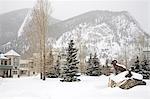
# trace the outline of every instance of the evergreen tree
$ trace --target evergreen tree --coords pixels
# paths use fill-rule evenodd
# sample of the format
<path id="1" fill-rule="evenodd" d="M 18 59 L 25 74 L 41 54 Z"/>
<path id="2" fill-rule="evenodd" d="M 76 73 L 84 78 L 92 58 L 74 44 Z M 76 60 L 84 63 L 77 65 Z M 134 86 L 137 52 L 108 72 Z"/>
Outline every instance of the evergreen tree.
<path id="1" fill-rule="evenodd" d="M 148 61 L 145 57 L 144 59 L 141 63 L 141 72 L 140 72 L 143 76 L 144 79 L 150 79 L 150 68 L 148 62 Z"/>
<path id="2" fill-rule="evenodd" d="M 112 67 L 107 64 L 109 64 L 109 60 L 107 59 L 106 59 L 105 63 L 105 67 L 104 64 L 101 68 L 101 74 L 108 76 L 112 73 L 111 69 Z"/>
<path id="3" fill-rule="evenodd" d="M 139 58 L 138 60 L 138 56 L 137 58 L 134 65 L 131 67 L 131 71 L 134 71 L 135 72 L 143 75 L 143 79 L 150 79 L 150 68 L 147 60 L 144 58 L 142 62 L 140 64 Z"/>
<path id="4" fill-rule="evenodd" d="M 60 66 L 60 61 L 58 60 L 60 60 L 58 55 L 58 58 L 56 62 L 56 65 L 52 64 L 54 59 L 52 58 L 54 57 L 49 57 L 50 59 L 49 58 L 50 61 L 49 62 L 51 63 L 48 74 L 47 73 L 47 77 L 52 78 L 58 78 L 60 74 L 60 68 L 59 70 Z M 53 56 L 51 52 L 50 55 L 51 56 Z"/>
<path id="5" fill-rule="evenodd" d="M 60 56 L 58 56 L 58 58 L 56 62 L 56 65 L 54 69 L 55 69 L 55 72 L 58 78 L 60 75 Z"/>
<path id="6" fill-rule="evenodd" d="M 87 64 L 88 62 L 87 67 L 88 65 L 87 70 L 86 74 L 88 75 L 91 75 L 93 70 L 93 63 L 92 58 L 92 54 L 90 54 L 90 59 L 89 57 Z"/>
<path id="7" fill-rule="evenodd" d="M 141 70 L 139 58 L 137 55 L 136 61 L 135 61 L 133 66 L 131 67 L 131 71 L 133 71 L 137 73 L 139 73 Z"/>
<path id="8" fill-rule="evenodd" d="M 106 67 L 110 67 L 108 65 L 109 61 L 107 58 L 105 63 Z"/>
<path id="9" fill-rule="evenodd" d="M 61 74 L 62 80 L 60 81 L 65 82 L 67 82 L 80 81 L 80 79 L 76 78 L 81 75 L 78 75 L 78 67 L 76 65 L 79 63 L 77 59 L 77 51 L 79 51 L 75 48 L 74 47 L 74 43 L 72 39 L 69 44 L 69 46 L 67 50 L 66 63 L 64 67 L 62 69 L 62 76 Z"/>
<path id="10" fill-rule="evenodd" d="M 88 63 L 87 73 L 86 74 L 90 76 L 97 76 L 101 75 L 100 67 L 99 58 L 98 60 L 96 52 L 93 58 L 92 58 L 90 53 L 90 57 Z"/>

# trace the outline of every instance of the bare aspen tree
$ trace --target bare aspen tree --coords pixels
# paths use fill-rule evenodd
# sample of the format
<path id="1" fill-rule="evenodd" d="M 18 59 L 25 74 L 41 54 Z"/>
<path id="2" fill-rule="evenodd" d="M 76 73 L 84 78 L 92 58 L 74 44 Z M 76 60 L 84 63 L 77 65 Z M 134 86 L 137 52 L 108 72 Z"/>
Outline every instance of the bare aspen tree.
<path id="1" fill-rule="evenodd" d="M 40 63 L 39 70 L 40 68 L 41 79 L 45 80 L 46 79 L 45 75 L 46 77 L 46 35 L 48 32 L 48 26 L 49 22 L 48 20 L 50 15 L 52 11 L 51 9 L 51 5 L 49 0 L 37 0 L 35 6 L 31 10 L 28 15 L 24 23 L 28 24 L 27 25 L 23 25 L 23 31 L 24 31 L 30 46 L 30 49 L 33 54 L 33 52 L 37 52 L 41 55 L 39 55 L 40 59 Z"/>
<path id="2" fill-rule="evenodd" d="M 80 72 L 83 73 L 85 72 L 85 64 L 84 59 L 85 61 L 85 54 L 84 56 L 85 52 L 85 48 L 84 50 L 85 45 L 85 41 L 84 43 L 82 36 L 82 33 L 85 32 L 85 30 L 84 32 L 85 27 L 83 24 L 81 27 L 80 25 L 78 31 L 77 35 L 77 39 L 79 51 L 79 61 L 80 59 L 79 66 Z"/>
<path id="3" fill-rule="evenodd" d="M 46 80 L 46 34 L 48 31 L 48 21 L 49 15 L 51 12 L 50 6 L 50 2 L 47 0 L 37 0 L 37 3 L 34 9 L 34 14 L 35 12 L 36 19 L 38 23 L 39 24 L 35 24 L 38 25 L 39 29 L 39 35 L 40 49 L 41 63 L 41 67 L 44 67 L 42 68 L 41 69 L 42 79 L 45 80 Z"/>

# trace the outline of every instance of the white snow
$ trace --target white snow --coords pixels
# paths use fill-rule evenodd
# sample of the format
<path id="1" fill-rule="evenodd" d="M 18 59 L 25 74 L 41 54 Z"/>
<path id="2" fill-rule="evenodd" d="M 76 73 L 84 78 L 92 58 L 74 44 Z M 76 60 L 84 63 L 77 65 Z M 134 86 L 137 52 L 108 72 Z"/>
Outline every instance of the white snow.
<path id="1" fill-rule="evenodd" d="M 5 54 L 0 54 L 0 59 L 9 59 L 3 55 Z"/>
<path id="2" fill-rule="evenodd" d="M 130 78 L 127 78 L 124 76 L 128 74 L 128 71 L 125 71 L 115 76 L 113 75 L 111 75 L 110 79 L 111 79 L 116 82 L 118 82 L 129 79 Z M 131 78 L 139 79 L 142 80 L 143 78 L 144 77 L 140 74 L 133 72 L 131 72 L 132 76 Z"/>
<path id="3" fill-rule="evenodd" d="M 103 76 L 103 75 L 99 77 L 81 76 L 80 78 L 82 80 L 79 82 L 62 82 L 58 81 L 61 79 L 57 78 L 47 78 L 46 81 L 43 81 L 39 79 L 41 77 L 37 76 L 31 77 L 11 78 L 0 78 L 0 99 L 111 99 L 149 99 L 150 95 L 149 96 L 150 90 L 150 81 L 146 81 L 148 85 L 144 86 L 138 86 L 133 88 L 129 90 L 123 90 L 117 87 L 115 88 L 109 88 L 107 84 L 108 84 L 108 81 L 109 77 Z"/>
<path id="4" fill-rule="evenodd" d="M 26 24 L 27 26 L 29 22 L 30 22 L 32 18 L 32 13 L 31 15 L 32 11 L 33 10 L 29 10 L 25 18 L 24 19 L 24 20 L 21 26 L 18 31 L 18 37 L 22 36 L 24 32 L 27 32 L 25 30 L 26 26 Z"/>
<path id="5" fill-rule="evenodd" d="M 126 66 L 118 63 L 116 65 L 120 66 L 124 68 L 126 68 Z"/>

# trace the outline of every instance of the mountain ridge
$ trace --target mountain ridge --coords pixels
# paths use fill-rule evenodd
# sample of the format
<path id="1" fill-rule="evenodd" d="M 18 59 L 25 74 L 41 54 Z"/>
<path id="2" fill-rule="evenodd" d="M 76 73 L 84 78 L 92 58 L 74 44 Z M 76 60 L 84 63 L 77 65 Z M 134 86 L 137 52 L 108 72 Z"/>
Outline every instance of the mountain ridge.
<path id="1" fill-rule="evenodd" d="M 111 51 L 104 52 L 107 50 L 112 47 L 110 46 L 108 41 L 112 42 L 112 46 L 114 43 L 114 46 L 119 48 L 120 50 L 123 49 L 123 44 L 127 38 L 128 42 L 127 44 L 133 44 L 134 48 L 136 48 L 135 46 L 136 42 L 138 42 L 140 36 L 145 38 L 150 36 L 142 29 L 140 27 L 139 23 L 126 11 L 112 12 L 114 11 L 109 11 L 93 10 L 95 11 L 90 11 L 77 16 L 61 21 L 59 21 L 49 26 L 49 31 L 47 35 L 48 43 L 53 43 L 54 46 L 59 47 L 61 47 L 58 45 L 63 45 L 65 46 L 70 39 L 71 38 L 75 38 L 77 34 L 78 33 L 82 31 L 82 33 L 79 35 L 86 36 L 87 38 L 84 37 L 82 40 L 88 42 L 86 43 L 87 45 L 85 46 L 91 46 L 88 48 L 92 48 L 88 50 L 93 50 L 92 47 L 99 50 L 103 53 L 103 56 L 106 56 L 106 54 L 110 54 Z M 26 38 L 23 34 L 22 36 L 14 40 L 9 42 L 8 44 L 4 44 L 1 48 L 2 49 L 8 50 L 13 48 L 14 49 L 18 50 L 19 53 L 24 56 L 28 56 L 23 54 L 28 54 L 30 53 L 29 50 L 31 51 L 31 47 L 26 40 Z M 96 38 L 96 40 L 99 40 L 98 45 L 92 45 L 94 44 L 90 42 L 96 42 L 91 38 L 90 37 Z M 102 45 L 103 42 L 106 48 L 102 49 L 99 49 L 100 46 L 99 45 Z M 87 33 L 83 32 L 84 29 Z M 114 56 L 112 55 L 108 55 L 107 57 L 110 56 Z M 88 53 L 90 52 L 92 51 L 88 51 Z M 73 35 L 74 37 L 70 36 Z M 89 39 L 89 41 L 86 40 Z M 50 41 L 53 40 L 53 42 Z M 117 52 L 114 53 L 117 54 Z"/>

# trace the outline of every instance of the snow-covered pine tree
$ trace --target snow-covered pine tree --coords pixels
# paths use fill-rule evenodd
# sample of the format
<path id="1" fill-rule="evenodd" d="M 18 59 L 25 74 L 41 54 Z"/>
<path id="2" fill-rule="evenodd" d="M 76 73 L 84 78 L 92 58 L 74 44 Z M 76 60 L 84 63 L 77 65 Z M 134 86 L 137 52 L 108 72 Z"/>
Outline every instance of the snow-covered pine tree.
<path id="1" fill-rule="evenodd" d="M 137 58 L 134 65 L 131 67 L 131 71 L 134 71 L 135 72 L 143 75 L 143 79 L 150 79 L 150 69 L 147 59 L 144 58 L 142 62 L 140 64 L 139 58 L 138 60 L 138 56 Z"/>
<path id="2" fill-rule="evenodd" d="M 107 58 L 105 63 L 106 67 L 108 67 L 109 60 Z"/>
<path id="3" fill-rule="evenodd" d="M 90 76 L 92 74 L 93 68 L 93 67 L 92 54 L 90 54 L 90 56 L 87 62 L 87 67 L 88 65 L 86 72 L 86 74 Z"/>
<path id="4" fill-rule="evenodd" d="M 131 71 L 133 71 L 137 73 L 139 73 L 141 70 L 139 58 L 137 55 L 136 61 L 135 61 L 133 66 L 131 67 Z"/>
<path id="5" fill-rule="evenodd" d="M 96 52 L 93 58 L 91 58 L 91 54 L 88 62 L 87 74 L 86 72 L 86 74 L 90 76 L 97 76 L 101 75 L 101 72 L 99 60 L 97 57 L 97 56 Z"/>
<path id="6" fill-rule="evenodd" d="M 148 62 L 148 61 L 145 57 L 144 59 L 141 63 L 141 72 L 142 70 L 141 74 L 143 75 L 143 79 L 150 79 L 150 68 Z"/>
<path id="7" fill-rule="evenodd" d="M 112 73 L 112 72 L 111 68 L 113 67 L 109 66 L 109 60 L 107 59 L 106 58 L 105 65 L 104 64 L 101 68 L 101 74 L 108 76 Z"/>
<path id="8" fill-rule="evenodd" d="M 97 76 L 101 75 L 100 67 L 100 63 L 98 57 L 97 59 L 97 55 L 96 52 L 93 58 L 94 69 L 93 73 L 96 77 Z"/>
<path id="9" fill-rule="evenodd" d="M 77 51 L 78 51 L 75 47 L 74 49 L 74 44 L 73 40 L 70 40 L 69 46 L 67 50 L 66 63 L 64 67 L 62 67 L 62 76 L 61 74 L 62 80 L 60 81 L 65 82 L 69 82 L 80 81 L 80 79 L 76 78 L 81 75 L 78 75 L 78 67 L 76 66 L 79 62 L 77 59 Z"/>
<path id="10" fill-rule="evenodd" d="M 47 57 L 47 63 L 46 61 L 47 69 L 46 67 L 47 73 L 46 77 L 47 76 L 49 78 L 57 78 L 58 77 L 55 69 L 56 66 L 54 64 L 54 56 L 52 51 L 51 49 Z"/>
<path id="11" fill-rule="evenodd" d="M 58 78 L 60 75 L 60 57 L 59 55 L 56 62 L 55 71 L 55 72 Z"/>

